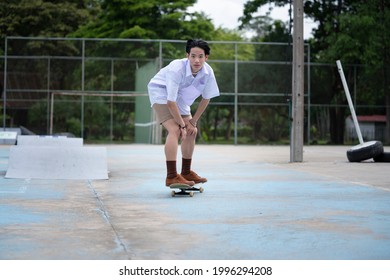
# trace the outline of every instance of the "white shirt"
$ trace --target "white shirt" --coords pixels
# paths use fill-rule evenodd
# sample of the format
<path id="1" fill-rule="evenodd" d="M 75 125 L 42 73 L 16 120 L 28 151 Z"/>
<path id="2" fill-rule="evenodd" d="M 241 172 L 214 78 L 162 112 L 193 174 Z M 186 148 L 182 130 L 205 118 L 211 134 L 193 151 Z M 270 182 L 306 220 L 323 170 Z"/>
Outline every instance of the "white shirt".
<path id="1" fill-rule="evenodd" d="M 151 80 L 148 85 L 149 98 L 152 106 L 155 104 L 167 104 L 167 101 L 171 101 L 176 102 L 180 112 L 183 115 L 191 115 L 190 107 L 199 96 L 201 96 L 205 99 L 210 99 L 220 95 L 218 86 L 214 74 L 213 69 L 205 62 L 203 66 L 194 78 L 192 74 L 190 64 L 188 58 L 174 60 L 165 67 L 160 70 Z"/>

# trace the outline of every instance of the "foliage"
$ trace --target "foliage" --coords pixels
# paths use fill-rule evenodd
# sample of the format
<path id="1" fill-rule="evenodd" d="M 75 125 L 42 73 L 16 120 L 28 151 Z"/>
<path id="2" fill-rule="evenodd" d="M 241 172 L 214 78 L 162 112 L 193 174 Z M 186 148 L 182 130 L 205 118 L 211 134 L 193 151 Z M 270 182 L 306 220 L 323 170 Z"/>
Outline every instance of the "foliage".
<path id="1" fill-rule="evenodd" d="M 115 0 L 91 1 L 13 1 L 9 13 L 15 20 L 29 12 L 28 21 L 35 22 L 26 29 L 14 29 L 18 22 L 2 21 L 10 32 L 4 35 L 21 36 L 111 38 L 153 38 L 178 39 L 199 38 L 218 41 L 243 41 L 243 32 L 219 28 L 215 30 L 211 20 L 203 13 L 188 13 L 187 8 L 195 3 L 195 0 L 167 1 Z M 12 54 L 51 55 L 50 66 L 51 89 L 64 89 L 81 90 L 82 64 L 77 60 L 62 60 L 55 57 L 64 56 L 80 56 L 85 51 L 84 55 L 88 58 L 84 66 L 85 83 L 82 89 L 90 91 L 134 90 L 134 80 L 136 68 L 142 66 L 142 59 L 159 56 L 158 45 L 152 42 L 129 43 L 104 40 L 87 40 L 83 46 L 77 41 L 57 40 L 49 41 L 36 39 L 16 41 L 8 49 Z M 209 62 L 213 67 L 219 83 L 221 91 L 234 93 L 235 68 L 234 59 L 251 62 L 264 56 L 270 58 L 271 51 L 264 48 L 258 49 L 244 42 L 232 48 L 233 44 L 217 44 L 213 46 Z M 233 95 L 218 97 L 218 106 L 210 106 L 202 121 L 207 129 L 203 133 L 205 139 L 216 139 L 220 137 L 230 140 L 234 118 Z M 81 128 L 79 101 L 60 98 L 55 106 L 55 130 L 69 131 L 78 136 Z M 104 124 L 108 119 L 108 112 L 103 99 L 95 98 L 93 102 L 87 100 L 84 108 L 85 120 L 84 126 L 86 137 L 97 137 L 108 132 Z M 47 102 L 38 103 L 29 110 L 28 125 L 39 128 L 47 127 L 45 120 L 47 113 Z M 131 124 L 131 120 L 122 115 L 130 117 L 135 105 L 118 102 L 114 107 L 115 123 Z M 184 47 L 182 43 L 164 43 L 164 63 L 184 55 Z M 268 19 L 258 31 L 258 36 L 255 40 L 261 41 L 261 35 L 269 35 L 271 39 L 277 41 L 284 26 L 277 23 L 263 32 L 262 28 L 272 21 Z M 31 61 L 29 67 L 32 72 L 40 73 L 44 85 L 48 61 Z M 244 122 L 240 124 L 239 131 L 246 131 L 254 116 L 242 114 Z M 13 69 L 22 73 L 26 67 L 23 63 L 12 65 Z M 250 72 L 238 78 L 242 80 L 250 76 L 255 77 L 259 70 L 253 71 L 248 68 Z M 68 17 L 67 10 L 75 15 L 71 24 L 63 19 Z M 126 129 L 115 125 L 114 134 Z M 249 90 L 242 85 L 238 92 Z M 230 61 L 226 63 L 217 63 L 218 59 Z M 252 101 L 244 97 L 241 102 Z M 137 62 L 132 62 L 131 58 L 137 58 Z M 77 6 L 77 13 L 71 9 Z M 216 135 L 219 130 L 223 135 Z M 107 59 L 100 61 L 98 57 Z M 19 25 L 26 25 L 25 21 Z M 66 23 L 67 27 L 60 27 Z M 260 133 L 253 137 L 260 137 Z M 253 113 L 257 110 L 254 106 Z"/>
<path id="2" fill-rule="evenodd" d="M 365 66 L 360 68 L 357 74 L 361 86 L 359 98 L 359 102 L 366 104 L 378 105 L 386 102 L 388 108 L 390 108 L 390 90 L 389 86 L 390 76 L 389 66 L 390 60 L 390 2 L 385 0 L 372 0 L 368 1 L 350 0 L 335 0 L 331 1 L 319 0 L 308 0 L 304 2 L 305 16 L 314 20 L 318 25 L 313 34 L 314 36 L 309 42 L 311 46 L 311 62 L 333 63 L 331 76 L 327 76 L 326 71 L 313 78 L 317 79 L 312 88 L 313 103 L 321 99 L 324 104 L 337 105 L 329 108 L 331 121 L 329 126 L 332 143 L 342 143 L 344 119 L 349 112 L 341 107 L 346 103 L 338 72 L 335 66 L 335 61 L 340 59 L 344 66 L 350 64 L 361 64 Z M 241 23 L 241 29 L 256 25 L 254 15 L 258 8 L 267 4 L 273 4 L 278 7 L 290 4 L 292 0 L 249 0 L 245 5 Z M 356 74 L 348 70 L 353 68 L 345 67 L 347 71 L 345 71 L 348 80 Z M 387 110 L 388 125 L 390 123 L 390 110 Z M 388 136 L 390 140 L 390 124 L 387 129 Z"/>
<path id="3" fill-rule="evenodd" d="M 115 99 L 112 104 L 107 98 L 99 97 L 85 97 L 84 114 L 84 137 L 89 140 L 96 140 L 107 137 L 110 133 L 109 128 L 111 108 L 112 106 L 114 127 L 113 136 L 116 140 L 122 140 L 125 138 L 128 140 L 133 138 L 132 131 L 132 125 L 134 116 L 131 112 L 135 110 L 126 104 L 124 107 Z M 64 97 L 56 96 L 56 102 L 54 103 L 53 120 L 54 125 L 53 129 L 53 133 L 68 132 L 80 138 L 82 128 L 80 111 L 81 105 L 80 97 Z M 41 117 L 47 114 L 47 103 L 43 100 L 39 102 L 35 102 L 28 112 L 28 121 L 27 125 L 35 132 L 41 134 L 45 134 L 46 120 Z"/>
<path id="4" fill-rule="evenodd" d="M 197 0 L 182 0 L 178 1 L 162 0 L 151 0 L 147 1 L 141 0 L 103 0 L 101 5 L 102 11 L 98 16 L 96 20 L 90 22 L 72 34 L 73 37 L 96 38 L 137 38 L 154 39 L 158 38 L 171 39 L 180 39 L 199 38 L 208 39 L 212 38 L 212 34 L 214 27 L 210 20 L 204 14 L 198 13 L 190 13 L 186 12 L 187 8 L 195 3 Z"/>
<path id="5" fill-rule="evenodd" d="M 253 20 L 257 18 L 253 15 L 258 11 L 259 7 L 264 6 L 267 4 L 273 4 L 278 7 L 287 5 L 288 4 L 294 0 L 249 0 L 244 4 L 243 15 L 243 16 L 239 18 L 240 23 L 240 29 L 244 29 L 248 27 L 249 26 L 253 26 Z M 272 6 L 269 6 L 269 12 L 268 10 L 267 17 L 272 10 Z"/>
<path id="6" fill-rule="evenodd" d="M 0 2 L 0 37 L 2 40 L 5 36 L 38 37 L 64 37 L 78 29 L 81 25 L 90 21 L 99 9 L 98 0 L 68 0 L 64 1 L 52 0 L 9 0 Z"/>
<path id="7" fill-rule="evenodd" d="M 45 85 L 50 74 L 50 89 L 64 89 L 81 90 L 82 70 L 85 70 L 84 91 L 119 91 L 134 90 L 136 69 L 159 55 L 159 45 L 153 41 L 137 42 L 114 41 L 118 38 L 167 39 L 185 40 L 191 38 L 200 38 L 211 41 L 239 42 L 239 44 L 211 44 L 211 55 L 209 61 L 215 72 L 221 92 L 228 93 L 214 100 L 202 119 L 202 135 L 205 142 L 223 138 L 230 142 L 234 120 L 233 101 L 237 98 L 239 105 L 238 135 L 245 142 L 276 141 L 286 136 L 289 119 L 285 107 L 271 106 L 275 102 L 280 103 L 290 94 L 291 68 L 285 62 L 291 60 L 291 47 L 285 44 L 266 46 L 261 42 L 291 42 L 290 26 L 285 22 L 270 19 L 268 15 L 254 16 L 260 6 L 271 5 L 268 7 L 290 5 L 293 0 L 250 0 L 245 2 L 239 30 L 216 29 L 205 13 L 190 13 L 186 10 L 197 0 L 170 1 L 166 0 L 56 0 L 9 0 L 0 2 L 0 40 L 6 36 L 90 38 L 83 47 L 79 41 L 59 40 L 48 41 L 35 38 L 31 40 L 11 40 L 8 49 L 8 55 L 22 55 L 49 56 L 51 61 L 44 59 L 14 61 L 7 66 L 10 71 L 21 74 L 28 69 L 31 74 L 41 77 L 35 83 Z M 327 108 L 312 109 L 311 114 L 315 119 L 310 129 L 319 136 L 328 135 L 323 129 L 328 129 L 333 143 L 342 143 L 344 118 L 348 112 L 339 76 L 334 61 L 341 58 L 348 81 L 354 77 L 358 79 L 357 103 L 375 106 L 386 104 L 390 108 L 389 70 L 390 56 L 390 2 L 385 0 L 360 1 L 356 0 L 306 0 L 304 4 L 305 16 L 314 20 L 318 25 L 309 41 L 312 62 L 330 63 L 330 66 L 313 67 L 311 73 L 311 102 L 319 104 L 330 104 Z M 85 109 L 85 128 L 88 135 L 92 137 L 109 133 L 106 125 L 110 115 L 108 101 L 103 97 L 87 101 Z M 59 129 L 66 129 L 76 133 L 81 127 L 78 102 L 64 101 L 56 105 L 57 118 L 64 114 L 63 119 L 55 119 Z M 113 104 L 114 120 L 114 137 L 122 138 L 121 131 L 131 130 L 134 107 L 133 103 L 117 101 Z M 30 126 L 46 128 L 47 99 L 41 104 L 37 103 L 29 112 Z M 184 43 L 164 42 L 163 47 L 163 64 L 184 55 Z M 61 60 L 57 57 L 80 57 L 83 51 L 87 59 L 83 69 L 80 60 L 74 59 Z M 253 35 L 248 39 L 256 44 L 247 44 L 244 31 L 250 31 Z M 269 97 L 269 92 L 282 92 L 285 96 Z M 92 38 L 113 38 L 114 40 L 93 40 Z M 239 72 L 234 71 L 237 58 Z M 349 66 L 362 64 L 358 68 Z M 325 117 L 332 121 L 321 121 Z M 265 109 L 261 104 L 269 104 Z M 387 116 L 390 124 L 390 111 Z M 235 88 L 236 78 L 239 84 Z M 50 73 L 46 73 L 49 65 Z"/>

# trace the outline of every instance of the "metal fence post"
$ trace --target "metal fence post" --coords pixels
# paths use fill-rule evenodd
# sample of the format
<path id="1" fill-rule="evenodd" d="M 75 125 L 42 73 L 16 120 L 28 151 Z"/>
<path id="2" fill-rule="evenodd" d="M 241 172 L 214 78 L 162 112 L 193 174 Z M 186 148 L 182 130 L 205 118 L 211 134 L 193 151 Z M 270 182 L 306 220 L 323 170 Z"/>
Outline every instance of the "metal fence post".
<path id="1" fill-rule="evenodd" d="M 7 37 L 5 37 L 5 42 L 4 59 L 4 76 L 3 95 L 3 129 L 5 132 L 6 128 L 6 109 L 7 91 L 7 50 L 8 41 L 7 43 Z"/>
<path id="2" fill-rule="evenodd" d="M 236 42 L 235 44 L 235 73 L 234 92 L 234 144 L 237 145 L 238 141 L 238 46 Z"/>
<path id="3" fill-rule="evenodd" d="M 81 91 L 84 93 L 85 88 L 84 83 L 85 85 L 85 39 L 83 39 L 82 42 L 82 72 L 81 83 L 82 81 L 81 87 Z M 81 98 L 81 138 L 84 138 L 84 95 L 82 95 Z"/>

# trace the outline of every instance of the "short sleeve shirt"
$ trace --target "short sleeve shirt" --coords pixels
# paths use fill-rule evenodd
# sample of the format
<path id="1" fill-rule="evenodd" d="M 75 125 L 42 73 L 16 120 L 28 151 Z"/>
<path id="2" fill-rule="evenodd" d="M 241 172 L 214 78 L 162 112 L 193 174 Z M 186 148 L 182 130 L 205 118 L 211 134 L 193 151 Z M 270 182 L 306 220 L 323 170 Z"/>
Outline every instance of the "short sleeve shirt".
<path id="1" fill-rule="evenodd" d="M 165 67 L 160 70 L 151 80 L 148 85 L 149 98 L 152 106 L 155 104 L 167 104 L 168 101 L 176 102 L 180 112 L 183 115 L 191 115 L 190 107 L 199 96 L 201 96 L 205 99 L 210 99 L 220 95 L 218 86 L 214 74 L 213 69 L 205 62 L 201 69 L 195 77 L 192 74 L 190 64 L 188 58 L 174 60 Z"/>

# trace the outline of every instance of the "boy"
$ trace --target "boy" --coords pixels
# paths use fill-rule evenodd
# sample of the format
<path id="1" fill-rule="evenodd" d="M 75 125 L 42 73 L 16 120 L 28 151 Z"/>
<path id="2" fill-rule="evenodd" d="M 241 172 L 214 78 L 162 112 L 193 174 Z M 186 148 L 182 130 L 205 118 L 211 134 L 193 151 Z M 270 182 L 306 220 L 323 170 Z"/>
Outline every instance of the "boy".
<path id="1" fill-rule="evenodd" d="M 165 153 L 167 170 L 166 187 L 176 183 L 187 184 L 191 186 L 198 183 L 203 183 L 207 182 L 207 178 L 202 178 L 191 169 L 192 158 L 194 150 L 197 133 L 197 123 L 208 105 L 211 98 L 219 96 L 219 89 L 214 74 L 213 70 L 206 62 L 210 53 L 210 48 L 207 42 L 200 40 L 188 40 L 186 46 L 186 58 L 174 60 L 168 65 L 160 70 L 151 80 L 148 85 L 148 89 L 151 105 L 156 114 L 158 120 L 168 132 L 164 149 Z M 177 173 L 176 165 L 178 145 L 180 137 L 181 139 L 182 167 L 181 174 Z M 203 96 L 194 115 L 192 116 L 190 107 L 199 96 Z"/>

